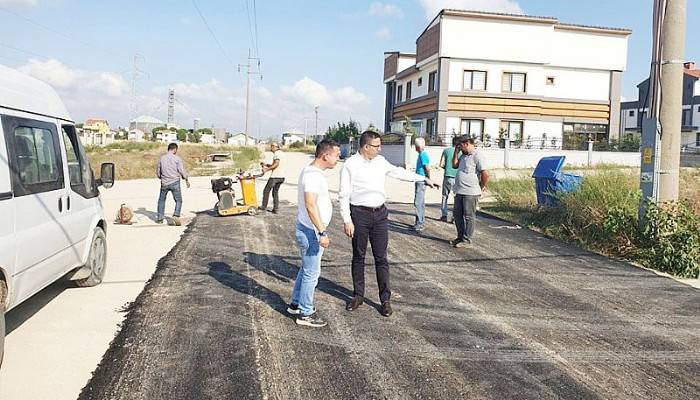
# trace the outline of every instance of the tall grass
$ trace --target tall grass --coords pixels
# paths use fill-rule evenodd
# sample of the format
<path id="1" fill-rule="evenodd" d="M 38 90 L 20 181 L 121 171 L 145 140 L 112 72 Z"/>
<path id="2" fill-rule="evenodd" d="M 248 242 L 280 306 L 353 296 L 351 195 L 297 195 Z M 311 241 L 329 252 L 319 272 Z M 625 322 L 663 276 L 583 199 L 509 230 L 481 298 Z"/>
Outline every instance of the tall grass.
<path id="1" fill-rule="evenodd" d="M 685 277 L 697 277 L 700 271 L 700 170 L 684 170 L 681 175 L 681 201 L 658 207 L 651 205 L 646 223 L 641 224 L 638 218 L 641 195 L 637 176 L 614 170 L 607 169 L 598 173 L 586 176 L 578 191 L 558 195 L 560 208 L 538 208 L 536 204 L 534 180 L 528 177 L 498 180 L 489 185 L 498 203 L 486 209 L 505 217 L 537 229 L 559 239 L 577 242 L 588 248 L 610 255 L 636 261 L 648 267 Z"/>

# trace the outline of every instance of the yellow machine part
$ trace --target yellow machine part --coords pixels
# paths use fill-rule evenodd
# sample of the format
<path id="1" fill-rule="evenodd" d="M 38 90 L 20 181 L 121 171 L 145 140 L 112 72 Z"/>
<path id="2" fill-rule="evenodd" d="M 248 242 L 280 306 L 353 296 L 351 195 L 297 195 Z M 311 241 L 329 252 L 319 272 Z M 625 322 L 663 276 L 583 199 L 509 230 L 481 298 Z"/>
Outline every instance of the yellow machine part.
<path id="1" fill-rule="evenodd" d="M 240 183 L 242 192 L 243 204 L 249 206 L 257 206 L 257 201 L 255 185 L 255 178 L 250 178 L 248 179 L 240 179 Z"/>

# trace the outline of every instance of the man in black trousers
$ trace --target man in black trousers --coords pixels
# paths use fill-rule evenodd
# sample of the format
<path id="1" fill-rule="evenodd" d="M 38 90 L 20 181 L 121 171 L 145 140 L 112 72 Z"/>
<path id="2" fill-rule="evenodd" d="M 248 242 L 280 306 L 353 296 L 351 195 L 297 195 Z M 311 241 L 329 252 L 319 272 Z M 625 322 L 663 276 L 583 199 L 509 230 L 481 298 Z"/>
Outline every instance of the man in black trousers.
<path id="1" fill-rule="evenodd" d="M 372 131 L 366 131 L 360 136 L 359 150 L 345 162 L 340 175 L 339 199 L 345 234 L 352 239 L 353 255 L 352 262 L 353 298 L 345 308 L 350 311 L 356 310 L 364 301 L 365 282 L 364 277 L 365 257 L 368 241 L 371 245 L 374 258 L 381 305 L 381 314 L 386 317 L 392 315 L 389 266 L 387 259 L 388 235 L 388 210 L 385 205 L 386 198 L 385 189 L 385 179 L 387 175 L 400 180 L 411 182 L 425 181 L 429 187 L 439 187 L 434 183 L 425 177 L 393 165 L 380 155 L 381 147 L 380 135 Z"/>

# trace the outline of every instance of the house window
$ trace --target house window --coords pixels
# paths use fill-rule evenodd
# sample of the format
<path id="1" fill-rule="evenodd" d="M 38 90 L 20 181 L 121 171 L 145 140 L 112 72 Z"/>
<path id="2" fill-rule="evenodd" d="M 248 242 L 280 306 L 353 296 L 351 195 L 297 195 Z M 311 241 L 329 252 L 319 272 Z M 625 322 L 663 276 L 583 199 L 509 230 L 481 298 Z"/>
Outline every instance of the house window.
<path id="1" fill-rule="evenodd" d="M 428 138 L 430 142 L 435 141 L 436 137 L 435 132 L 434 120 L 435 119 L 431 118 L 426 120 L 426 135 Z"/>
<path id="2" fill-rule="evenodd" d="M 460 133 L 464 135 L 468 135 L 469 137 L 476 138 L 480 138 L 483 131 L 483 126 L 484 122 L 483 120 L 467 119 L 462 119 L 460 127 Z"/>
<path id="3" fill-rule="evenodd" d="M 546 79 L 546 84 L 549 85 L 554 85 L 555 81 L 555 77 L 551 76 L 548 76 Z"/>
<path id="4" fill-rule="evenodd" d="M 502 91 L 505 92 L 524 93 L 526 88 L 526 74 L 522 73 L 518 73 L 504 72 L 502 82 Z"/>
<path id="5" fill-rule="evenodd" d="M 466 70 L 463 73 L 463 90 L 477 90 L 484 91 L 486 88 L 486 71 Z"/>
<path id="6" fill-rule="evenodd" d="M 422 86 L 422 77 L 419 77 L 417 80 L 417 85 L 418 87 Z"/>
<path id="7" fill-rule="evenodd" d="M 682 110 L 682 124 L 683 126 L 687 126 L 691 125 L 691 111 L 693 110 Z"/>
<path id="8" fill-rule="evenodd" d="M 402 101 L 403 95 L 403 86 L 401 85 L 399 85 L 397 89 L 397 103 L 403 102 Z"/>
<path id="9" fill-rule="evenodd" d="M 430 72 L 429 75 L 428 92 L 432 92 L 436 91 L 437 83 L 437 78 L 436 71 Z"/>
<path id="10" fill-rule="evenodd" d="M 406 83 L 406 99 L 407 101 L 411 99 L 412 87 L 412 82 L 410 81 Z"/>
<path id="11" fill-rule="evenodd" d="M 635 113 L 635 111 L 633 110 L 629 110 L 628 114 L 630 118 L 631 117 L 634 117 Z"/>
<path id="12" fill-rule="evenodd" d="M 506 136 L 510 139 L 511 144 L 515 146 L 519 146 L 522 142 L 523 134 L 523 121 L 510 121 L 504 120 L 500 122 L 500 127 L 499 132 Z"/>

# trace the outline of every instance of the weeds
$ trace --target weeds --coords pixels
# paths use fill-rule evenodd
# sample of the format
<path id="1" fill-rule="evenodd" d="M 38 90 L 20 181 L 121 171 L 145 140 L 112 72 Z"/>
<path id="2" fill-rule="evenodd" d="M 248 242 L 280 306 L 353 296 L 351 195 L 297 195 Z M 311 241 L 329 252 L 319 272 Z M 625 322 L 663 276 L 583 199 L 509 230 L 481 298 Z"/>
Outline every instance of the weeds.
<path id="1" fill-rule="evenodd" d="M 496 214 L 542 231 L 547 234 L 563 240 L 577 242 L 588 248 L 613 256 L 636 261 L 647 267 L 684 277 L 698 277 L 700 270 L 700 170 L 684 170 L 681 176 L 681 201 L 658 206 L 653 204 L 649 206 L 645 223 L 640 225 L 638 213 L 641 196 L 638 186 L 638 176 L 626 174 L 622 171 L 606 170 L 586 177 L 578 191 L 559 195 L 560 208 L 538 208 L 535 201 L 535 192 L 533 180 L 527 177 L 495 181 L 490 187 L 497 201 L 497 205 L 487 208 Z"/>

